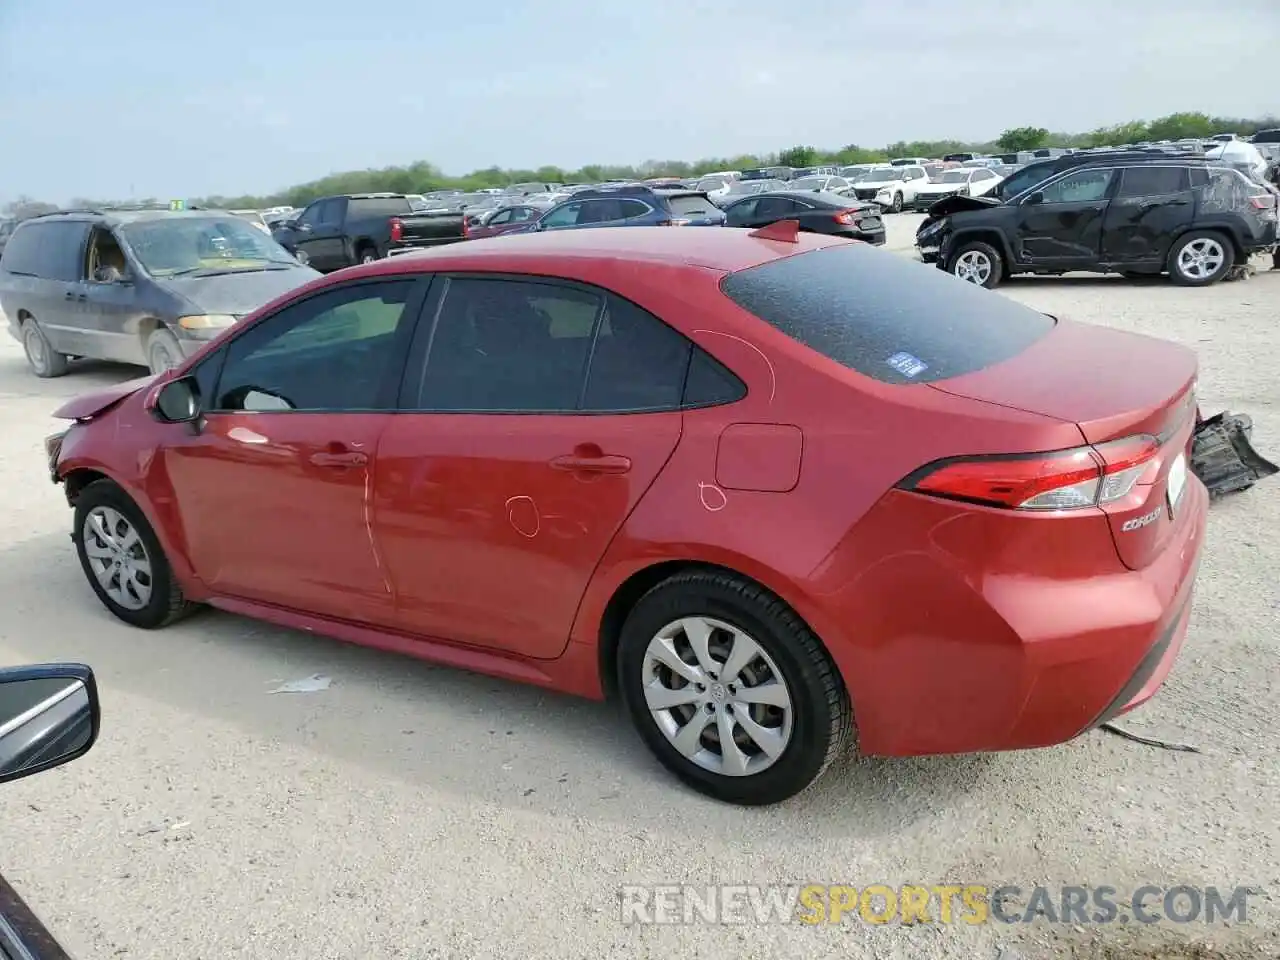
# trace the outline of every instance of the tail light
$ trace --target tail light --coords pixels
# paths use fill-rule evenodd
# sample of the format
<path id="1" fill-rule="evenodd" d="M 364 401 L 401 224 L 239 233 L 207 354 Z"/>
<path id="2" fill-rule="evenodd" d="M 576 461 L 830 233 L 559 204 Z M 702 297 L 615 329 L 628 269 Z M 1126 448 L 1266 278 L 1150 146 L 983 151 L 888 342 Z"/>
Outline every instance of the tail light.
<path id="1" fill-rule="evenodd" d="M 863 212 L 855 208 L 839 211 L 833 215 L 833 220 L 838 223 L 848 225 L 854 224 L 856 217 Z"/>
<path id="2" fill-rule="evenodd" d="M 686 226 L 690 224 L 690 220 L 686 219 L 673 218 L 657 221 L 655 225 L 660 226 Z"/>
<path id="3" fill-rule="evenodd" d="M 1024 510 L 1068 510 L 1102 505 L 1124 499 L 1139 482 L 1153 483 L 1160 466 L 1160 442 L 1150 435 L 1139 435 L 1102 444 L 1042 453 L 950 458 L 925 467 L 903 480 L 899 487 L 927 495 L 996 507 Z"/>
<path id="4" fill-rule="evenodd" d="M 462 220 L 462 234 L 464 238 L 469 237 L 473 226 L 470 217 L 464 216 Z"/>
<path id="5" fill-rule="evenodd" d="M 1277 202 L 1276 195 L 1269 192 L 1261 194 L 1254 195 L 1249 198 L 1250 203 L 1255 209 L 1264 210 L 1274 210 L 1277 206 Z"/>
<path id="6" fill-rule="evenodd" d="M 392 217 L 389 222 L 390 232 L 390 240 L 393 242 L 401 242 L 403 239 L 403 223 L 401 219 L 397 217 Z"/>

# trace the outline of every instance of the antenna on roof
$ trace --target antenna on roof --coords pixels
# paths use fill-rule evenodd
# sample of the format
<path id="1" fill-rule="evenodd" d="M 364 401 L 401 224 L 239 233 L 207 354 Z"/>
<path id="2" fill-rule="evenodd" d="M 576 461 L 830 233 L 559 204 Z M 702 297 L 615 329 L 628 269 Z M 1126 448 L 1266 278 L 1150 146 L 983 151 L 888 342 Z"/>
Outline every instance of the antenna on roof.
<path id="1" fill-rule="evenodd" d="M 748 236 L 774 241 L 794 243 L 798 243 L 798 235 L 800 231 L 800 222 L 795 219 L 780 220 L 750 232 Z"/>

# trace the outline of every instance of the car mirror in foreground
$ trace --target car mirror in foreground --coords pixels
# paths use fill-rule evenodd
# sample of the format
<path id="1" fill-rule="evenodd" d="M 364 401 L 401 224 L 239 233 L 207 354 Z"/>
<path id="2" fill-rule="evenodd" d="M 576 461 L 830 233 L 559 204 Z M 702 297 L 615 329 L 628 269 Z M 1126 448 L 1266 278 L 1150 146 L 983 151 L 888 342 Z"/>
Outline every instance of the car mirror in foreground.
<path id="1" fill-rule="evenodd" d="M 55 663 L 42 665 L 0 668 L 0 783 L 23 778 L 69 762 L 88 752 L 96 740 L 100 724 L 100 708 L 95 680 L 91 667 L 74 663 Z"/>
<path id="2" fill-rule="evenodd" d="M 1029 205 L 1034 205 L 1044 203 L 1044 194 L 1040 190 L 1029 195 L 1024 202 Z"/>
<path id="3" fill-rule="evenodd" d="M 161 422 L 170 423 L 189 423 L 197 420 L 202 412 L 198 386 L 194 377 L 185 376 L 163 383 L 152 396 L 147 406 L 153 417 Z"/>

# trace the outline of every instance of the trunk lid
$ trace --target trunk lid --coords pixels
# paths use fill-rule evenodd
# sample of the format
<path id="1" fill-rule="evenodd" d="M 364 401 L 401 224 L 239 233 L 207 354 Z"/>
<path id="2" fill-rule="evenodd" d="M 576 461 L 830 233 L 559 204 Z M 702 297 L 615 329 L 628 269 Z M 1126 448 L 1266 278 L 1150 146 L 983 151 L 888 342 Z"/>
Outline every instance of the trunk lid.
<path id="1" fill-rule="evenodd" d="M 1180 508 L 1184 505 L 1188 452 L 1195 421 L 1196 406 L 1193 389 L 1199 365 L 1195 353 L 1176 343 L 1105 327 L 1059 320 L 1054 331 L 1011 359 L 973 373 L 931 383 L 930 388 L 946 393 L 1076 423 L 1085 441 L 1106 452 L 1119 454 L 1120 444 L 1109 443 L 1143 435 L 1154 437 L 1159 449 L 1129 495 L 1101 508 L 1107 513 L 1117 549 L 1124 563 L 1135 570 L 1145 567 L 1159 554 L 1181 518 Z"/>

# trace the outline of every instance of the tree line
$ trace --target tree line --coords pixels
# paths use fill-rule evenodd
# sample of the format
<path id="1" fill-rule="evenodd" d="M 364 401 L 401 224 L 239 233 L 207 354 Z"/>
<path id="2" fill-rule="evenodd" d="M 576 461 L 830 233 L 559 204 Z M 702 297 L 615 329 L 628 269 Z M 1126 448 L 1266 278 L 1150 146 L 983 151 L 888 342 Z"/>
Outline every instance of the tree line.
<path id="1" fill-rule="evenodd" d="M 1028 126 L 1008 129 L 992 142 L 949 140 L 896 142 L 877 149 L 853 144 L 836 149 L 799 145 L 775 154 L 714 157 L 691 162 L 683 160 L 650 160 L 635 166 L 589 164 L 576 170 L 547 165 L 534 169 L 507 169 L 495 165 L 460 176 L 450 176 L 426 160 L 403 166 L 341 172 L 264 195 L 218 196 L 184 199 L 201 206 L 229 209 L 255 209 L 277 205 L 302 206 L 318 197 L 351 193 L 384 192 L 423 194 L 446 189 L 470 191 L 527 182 L 589 183 L 615 179 L 640 179 L 660 176 L 691 177 L 715 170 L 745 169 L 776 164 L 798 167 L 874 162 L 900 156 L 938 157 L 959 152 L 998 153 L 1053 147 L 1082 148 L 1140 142 L 1202 138 L 1229 131 L 1246 137 L 1262 129 L 1280 126 L 1280 117 L 1250 119 L 1214 116 L 1197 112 L 1179 112 L 1150 121 L 1137 120 L 1082 133 L 1056 133 L 1040 127 Z M 53 205 L 22 196 L 5 210 L 8 216 L 29 216 L 58 209 Z M 78 198 L 71 203 L 72 208 L 102 206 L 104 202 Z M 148 198 L 137 203 L 166 202 L 169 198 Z"/>

